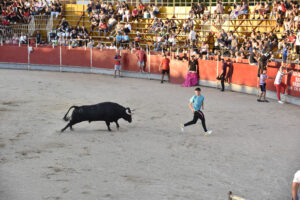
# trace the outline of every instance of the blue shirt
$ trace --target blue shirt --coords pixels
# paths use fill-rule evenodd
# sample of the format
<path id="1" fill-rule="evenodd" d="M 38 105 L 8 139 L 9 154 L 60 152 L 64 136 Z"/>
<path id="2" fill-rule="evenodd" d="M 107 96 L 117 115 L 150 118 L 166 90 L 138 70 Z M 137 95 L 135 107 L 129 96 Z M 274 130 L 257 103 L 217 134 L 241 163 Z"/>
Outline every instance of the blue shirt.
<path id="1" fill-rule="evenodd" d="M 204 100 L 204 96 L 200 95 L 201 96 L 194 95 L 190 100 L 190 101 L 193 105 L 194 110 L 197 111 L 201 110 L 201 106 L 202 106 Z"/>
<path id="2" fill-rule="evenodd" d="M 129 36 L 127 35 L 123 36 L 122 35 L 122 40 L 127 41 L 129 41 Z"/>
<path id="3" fill-rule="evenodd" d="M 116 41 L 121 41 L 122 40 L 122 36 L 120 35 L 116 35 Z"/>

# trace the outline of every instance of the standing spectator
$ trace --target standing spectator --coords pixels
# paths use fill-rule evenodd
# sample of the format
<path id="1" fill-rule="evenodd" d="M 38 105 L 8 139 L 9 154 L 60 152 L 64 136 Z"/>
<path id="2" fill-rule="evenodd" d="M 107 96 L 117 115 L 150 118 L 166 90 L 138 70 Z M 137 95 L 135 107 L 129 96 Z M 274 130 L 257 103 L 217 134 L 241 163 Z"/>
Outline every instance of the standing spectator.
<path id="1" fill-rule="evenodd" d="M 139 31 L 138 32 L 137 30 L 136 35 L 134 39 L 134 46 L 137 47 L 138 47 L 141 41 L 142 37 Z"/>
<path id="2" fill-rule="evenodd" d="M 117 50 L 117 52 L 114 58 L 115 62 L 114 71 L 114 78 L 116 78 L 117 72 L 118 70 L 118 76 L 121 77 L 120 75 L 121 71 L 120 73 L 121 69 L 121 57 L 119 52 Z"/>
<path id="3" fill-rule="evenodd" d="M 300 200 L 300 192 L 299 188 L 300 184 L 300 170 L 298 170 L 295 174 L 293 179 L 292 188 L 292 200 Z"/>
<path id="4" fill-rule="evenodd" d="M 166 54 L 164 54 L 163 58 L 159 67 L 159 71 L 160 69 L 162 74 L 161 83 L 165 82 L 164 81 L 164 75 L 167 74 L 169 83 L 170 81 L 170 61 Z"/>
<path id="5" fill-rule="evenodd" d="M 143 48 L 141 48 L 137 51 L 136 55 L 138 59 L 138 67 L 140 72 L 142 73 L 146 72 L 144 71 L 145 69 L 145 63 L 146 57 L 146 53 Z"/>
<path id="6" fill-rule="evenodd" d="M 224 84 L 226 76 L 227 68 L 227 63 L 223 61 L 225 60 L 223 59 L 221 60 L 222 66 L 222 72 L 220 76 L 221 85 L 222 87 L 221 91 L 224 92 L 225 90 L 225 84 Z"/>
<path id="7" fill-rule="evenodd" d="M 193 54 L 192 52 L 191 58 L 188 63 L 188 71 L 187 73 L 185 82 L 182 85 L 182 86 L 187 87 L 191 87 L 197 85 L 198 85 L 198 78 L 199 66 L 198 61 L 195 57 L 196 55 L 195 51 Z"/>
<path id="8" fill-rule="evenodd" d="M 281 90 L 283 87 L 283 95 L 285 95 L 286 89 L 286 84 L 282 82 L 282 80 L 283 76 L 289 74 L 293 72 L 293 70 L 289 72 L 285 73 L 283 71 L 283 65 L 281 65 L 278 71 L 275 79 L 274 84 L 275 85 L 278 99 L 278 103 L 283 104 L 285 103 L 282 100 L 281 102 L 281 97 L 280 92 L 281 94 Z"/>
<path id="9" fill-rule="evenodd" d="M 224 14 L 224 7 L 222 3 L 223 2 L 219 0 L 216 7 L 216 12 L 218 15 L 223 14 Z"/>
<path id="10" fill-rule="evenodd" d="M 266 100 L 266 80 L 269 78 L 273 79 L 275 78 L 266 75 L 267 70 L 265 69 L 264 69 L 262 74 L 260 76 L 260 85 L 261 93 L 259 97 L 260 98 L 256 100 L 259 102 L 268 102 L 270 101 Z"/>
<path id="11" fill-rule="evenodd" d="M 37 31 L 36 36 L 36 43 L 39 44 L 41 43 L 41 35 L 39 31 Z"/>
<path id="12" fill-rule="evenodd" d="M 300 30 L 299 28 L 296 38 L 296 52 L 298 55 L 299 57 L 300 55 Z M 298 56 L 298 60 L 299 62 L 299 58 Z"/>

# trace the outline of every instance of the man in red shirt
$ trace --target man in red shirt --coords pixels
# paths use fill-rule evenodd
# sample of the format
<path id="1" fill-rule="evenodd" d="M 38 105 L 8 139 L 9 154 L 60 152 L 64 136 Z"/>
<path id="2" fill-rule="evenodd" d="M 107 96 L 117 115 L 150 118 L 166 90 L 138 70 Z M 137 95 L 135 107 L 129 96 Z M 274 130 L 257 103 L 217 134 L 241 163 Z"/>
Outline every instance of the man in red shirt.
<path id="1" fill-rule="evenodd" d="M 136 54 L 138 59 L 138 63 L 139 71 L 142 73 L 146 71 L 144 71 L 145 65 L 146 54 L 145 52 L 142 47 L 141 49 L 140 47 L 140 51 L 139 49 Z"/>
<path id="2" fill-rule="evenodd" d="M 167 74 L 169 83 L 170 81 L 170 68 L 169 63 L 170 65 L 170 59 L 166 57 L 168 56 L 165 53 L 163 57 L 163 58 L 159 67 L 159 70 L 163 71 L 162 72 L 161 84 L 162 83 L 164 82 L 164 75 Z"/>
<path id="3" fill-rule="evenodd" d="M 119 52 L 117 52 L 114 58 L 115 61 L 114 78 L 116 78 L 116 74 L 118 70 L 118 74 L 120 78 L 121 64 L 121 57 Z"/>

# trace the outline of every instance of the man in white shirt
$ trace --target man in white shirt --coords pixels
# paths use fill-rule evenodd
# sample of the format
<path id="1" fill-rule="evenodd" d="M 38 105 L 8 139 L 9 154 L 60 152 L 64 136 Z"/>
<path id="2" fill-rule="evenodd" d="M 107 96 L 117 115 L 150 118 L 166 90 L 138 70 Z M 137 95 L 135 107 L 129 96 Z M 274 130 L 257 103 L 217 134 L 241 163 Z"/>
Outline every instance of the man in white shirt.
<path id="1" fill-rule="evenodd" d="M 281 97 L 280 95 L 282 87 L 283 89 L 283 94 L 285 94 L 286 89 L 287 85 L 284 83 L 282 81 L 283 76 L 293 72 L 293 70 L 289 72 L 285 73 L 283 71 L 283 65 L 281 65 L 278 71 L 275 79 L 274 84 L 275 85 L 278 99 L 278 103 L 283 104 L 285 103 L 282 100 L 281 102 Z"/>
<path id="2" fill-rule="evenodd" d="M 189 34 L 188 38 L 191 42 L 196 40 L 196 32 L 192 29 Z"/>
<path id="3" fill-rule="evenodd" d="M 300 54 L 300 30 L 298 30 L 298 32 L 296 36 L 296 51 L 299 56 Z"/>
<path id="4" fill-rule="evenodd" d="M 295 173 L 292 185 L 292 200 L 300 200 L 300 194 L 299 196 L 300 190 L 299 192 L 300 178 L 300 170 L 299 170 Z"/>

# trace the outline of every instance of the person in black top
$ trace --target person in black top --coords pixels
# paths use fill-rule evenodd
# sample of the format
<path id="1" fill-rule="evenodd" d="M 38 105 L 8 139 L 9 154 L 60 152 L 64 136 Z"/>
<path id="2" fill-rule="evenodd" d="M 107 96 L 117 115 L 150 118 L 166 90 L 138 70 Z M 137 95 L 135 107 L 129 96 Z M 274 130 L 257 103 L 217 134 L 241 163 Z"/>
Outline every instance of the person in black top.
<path id="1" fill-rule="evenodd" d="M 194 51 L 191 56 L 191 58 L 188 62 L 188 70 L 189 70 L 187 74 L 185 82 L 181 85 L 185 87 L 189 87 L 193 86 L 198 85 L 199 76 L 199 72 L 198 61 L 196 57 L 195 58 L 196 54 Z"/>
<path id="2" fill-rule="evenodd" d="M 262 75 L 263 70 L 266 69 L 268 61 L 272 56 L 271 54 L 271 50 L 269 49 L 263 49 L 260 56 L 259 61 L 258 74 L 258 76 L 259 78 L 261 73 Z"/>
<path id="3" fill-rule="evenodd" d="M 224 84 L 227 70 L 227 63 L 223 61 L 225 60 L 223 59 L 221 60 L 222 66 L 222 72 L 220 76 L 221 84 L 222 88 L 221 91 L 224 92 L 225 88 Z"/>

